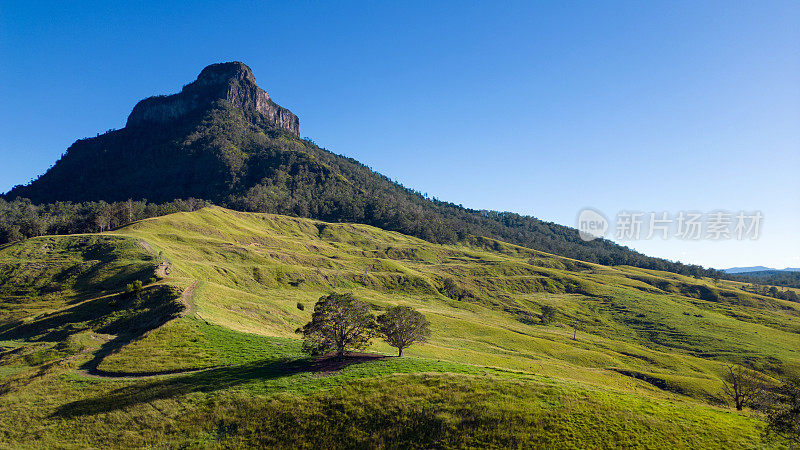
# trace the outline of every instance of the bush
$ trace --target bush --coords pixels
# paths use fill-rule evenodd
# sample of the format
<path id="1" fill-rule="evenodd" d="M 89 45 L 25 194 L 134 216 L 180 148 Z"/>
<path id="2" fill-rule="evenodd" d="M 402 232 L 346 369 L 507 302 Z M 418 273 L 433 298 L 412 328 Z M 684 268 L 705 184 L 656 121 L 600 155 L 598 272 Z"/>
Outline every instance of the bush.
<path id="1" fill-rule="evenodd" d="M 548 325 L 554 321 L 557 313 L 557 309 L 552 306 L 548 305 L 541 306 L 541 323 L 544 325 Z"/>

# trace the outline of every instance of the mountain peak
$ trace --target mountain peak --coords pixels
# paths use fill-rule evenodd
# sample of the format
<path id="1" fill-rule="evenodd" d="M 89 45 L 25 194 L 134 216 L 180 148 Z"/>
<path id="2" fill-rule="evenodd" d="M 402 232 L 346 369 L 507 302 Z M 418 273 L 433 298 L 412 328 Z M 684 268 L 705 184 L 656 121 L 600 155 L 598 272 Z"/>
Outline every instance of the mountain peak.
<path id="1" fill-rule="evenodd" d="M 264 90 L 257 86 L 252 70 L 242 62 L 235 61 L 209 65 L 202 70 L 195 81 L 184 86 L 180 93 L 164 96 L 150 97 L 139 102 L 132 111 L 125 126 L 130 127 L 169 123 L 196 111 L 210 108 L 218 100 L 227 101 L 231 106 L 260 114 L 266 121 L 286 130 L 295 135 L 299 135 L 299 119 L 287 109 L 275 104 Z"/>
<path id="2" fill-rule="evenodd" d="M 245 64 L 238 61 L 230 62 L 212 64 L 204 68 L 199 74 L 197 80 L 192 84 L 213 85 L 227 83 L 233 80 L 238 80 L 241 82 L 248 82 L 255 85 L 256 81 L 251 69 Z"/>

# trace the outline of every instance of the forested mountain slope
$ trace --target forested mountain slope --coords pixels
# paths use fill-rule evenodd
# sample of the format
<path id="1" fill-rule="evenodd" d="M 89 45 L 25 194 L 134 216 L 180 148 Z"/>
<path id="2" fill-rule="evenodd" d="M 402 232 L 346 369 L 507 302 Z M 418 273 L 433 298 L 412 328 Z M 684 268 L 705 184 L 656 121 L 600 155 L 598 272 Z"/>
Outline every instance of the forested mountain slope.
<path id="1" fill-rule="evenodd" d="M 54 166 L 30 185 L 16 187 L 5 195 L 6 200 L 29 198 L 33 203 L 147 200 L 160 203 L 193 197 L 239 210 L 287 214 L 329 221 L 363 223 L 414 236 L 436 243 L 454 243 L 472 236 L 484 236 L 577 259 L 611 265 L 629 265 L 695 275 L 708 274 L 700 268 L 649 257 L 605 240 L 583 242 L 575 229 L 512 213 L 472 210 L 426 197 L 395 182 L 352 159 L 336 155 L 298 137 L 297 117 L 274 103 L 257 85 L 250 69 L 240 62 L 211 65 L 177 95 L 145 99 L 134 109 L 125 128 L 75 142 Z M 40 219 L 22 217 L 16 222 L 0 223 L 0 235 L 18 236 L 26 224 Z M 27 215 L 51 215 L 62 207 L 21 207 Z M 89 209 L 108 214 L 103 205 L 92 205 Z M 8 214 L 14 218 L 25 214 Z M 37 235 L 22 232 L 22 236 Z"/>

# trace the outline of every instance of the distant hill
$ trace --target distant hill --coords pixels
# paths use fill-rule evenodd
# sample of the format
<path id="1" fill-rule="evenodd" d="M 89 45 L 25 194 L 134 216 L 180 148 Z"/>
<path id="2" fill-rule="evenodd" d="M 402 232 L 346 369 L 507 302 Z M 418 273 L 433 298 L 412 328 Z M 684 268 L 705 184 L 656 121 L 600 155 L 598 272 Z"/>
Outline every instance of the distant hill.
<path id="1" fill-rule="evenodd" d="M 800 288 L 800 271 L 786 270 L 765 270 L 761 271 L 755 271 L 736 274 L 730 274 L 731 279 L 755 284 L 776 286 Z"/>
<path id="2" fill-rule="evenodd" d="M 729 274 L 736 274 L 758 272 L 800 272 L 800 268 L 794 268 L 776 269 L 770 268 L 763 266 L 754 266 L 750 267 L 737 267 L 725 269 L 722 271 Z"/>
<path id="3" fill-rule="evenodd" d="M 760 285 L 766 285 L 797 288 L 800 288 L 800 269 L 796 268 L 775 269 L 762 266 L 754 266 L 750 267 L 736 267 L 723 270 L 729 279 Z"/>
<path id="4" fill-rule="evenodd" d="M 753 266 L 751 267 L 736 267 L 725 269 L 722 271 L 729 274 L 734 274 L 754 272 L 775 270 L 777 269 L 773 269 L 763 266 Z"/>
<path id="5" fill-rule="evenodd" d="M 357 222 L 404 233 L 436 243 L 454 243 L 471 236 L 484 236 L 572 258 L 609 265 L 630 265 L 699 276 L 712 274 L 698 266 L 689 266 L 646 256 L 606 240 L 582 241 L 575 229 L 513 213 L 470 209 L 427 197 L 405 187 L 355 161 L 320 148 L 311 141 L 299 138 L 299 119 L 288 110 L 274 103 L 268 94 L 257 86 L 251 69 L 241 62 L 233 62 L 206 66 L 195 81 L 185 86 L 180 93 L 144 99 L 134 107 L 125 128 L 75 142 L 47 172 L 28 185 L 15 187 L 3 197 L 9 201 L 27 198 L 35 203 L 147 200 L 160 203 L 193 197 L 238 210 L 285 214 L 336 222 Z M 34 236 L 53 231 L 49 224 L 79 220 L 82 225 L 99 222 L 75 210 L 108 215 L 107 206 L 93 204 L 72 209 L 64 203 L 40 209 L 23 203 L 0 205 L 7 212 L 0 220 L 0 236 Z M 136 217 L 128 210 L 121 225 Z M 65 225 L 57 229 L 76 229 Z"/>

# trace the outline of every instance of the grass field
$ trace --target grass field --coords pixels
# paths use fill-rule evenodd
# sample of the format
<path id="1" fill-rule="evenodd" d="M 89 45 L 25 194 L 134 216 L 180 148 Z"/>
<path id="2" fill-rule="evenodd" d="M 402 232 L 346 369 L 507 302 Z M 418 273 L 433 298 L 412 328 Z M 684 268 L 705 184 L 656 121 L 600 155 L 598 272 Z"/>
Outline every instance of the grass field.
<path id="1" fill-rule="evenodd" d="M 240 447 L 271 445 L 302 447 L 314 442 L 368 446 L 404 446 L 423 441 L 423 446 L 551 446 L 738 447 L 762 447 L 758 414 L 729 410 L 720 388 L 725 364 L 745 364 L 771 377 L 800 373 L 800 305 L 743 292 L 740 284 L 626 267 L 608 267 L 572 260 L 479 237 L 454 245 L 439 245 L 364 225 L 336 224 L 282 216 L 234 212 L 217 207 L 149 219 L 105 234 L 35 238 L 0 249 L 0 441 L 12 446 L 48 446 L 169 445 Z M 294 330 L 309 320 L 316 299 L 331 292 L 349 292 L 369 303 L 375 312 L 400 303 L 422 311 L 430 321 L 433 334 L 428 343 L 411 347 L 403 358 L 377 358 L 321 374 L 302 352 Z M 556 320 L 542 324 L 540 311 L 545 304 L 557 308 Z M 394 355 L 387 345 L 375 340 L 368 351 L 376 355 Z M 125 293 L 125 285 L 138 279 L 146 286 L 140 293 Z M 169 268 L 156 279 L 159 263 Z"/>

